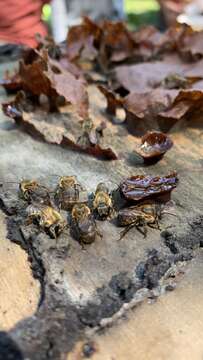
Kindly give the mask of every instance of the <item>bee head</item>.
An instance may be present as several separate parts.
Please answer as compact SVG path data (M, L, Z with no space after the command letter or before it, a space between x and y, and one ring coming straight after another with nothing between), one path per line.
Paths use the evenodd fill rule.
M74 206L72 210L72 218L76 219L74 220L79 220L86 217L90 215L91 212L90 211L89 207L84 204L78 204L74 205Z
M62 188L72 187L77 181L76 182L76 177L74 176L62 176L59 181L59 187Z

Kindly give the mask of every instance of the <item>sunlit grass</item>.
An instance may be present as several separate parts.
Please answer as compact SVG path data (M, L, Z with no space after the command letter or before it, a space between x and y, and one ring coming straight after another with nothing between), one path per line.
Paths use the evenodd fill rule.
M49 4L45 4L42 9L42 20L46 22L49 22L51 17L52 11L51 6Z
M125 12L128 13L138 13L136 14L143 13L149 11L155 11L159 10L159 5L157 1L155 0L124 0Z
M132 28L133 29L143 25L152 24L156 26L158 26L160 19L159 9L160 9L158 2L155 0L124 0L125 13L127 14L128 23L131 29Z
M123 0L124 2L124 8L125 12L127 15L128 22L130 27L133 28L139 27L140 25L147 24L152 24L156 25L159 21L159 11L158 13L159 7L158 2L155 0ZM50 4L46 4L43 6L42 13L42 20L44 21L50 26L51 21L52 11Z

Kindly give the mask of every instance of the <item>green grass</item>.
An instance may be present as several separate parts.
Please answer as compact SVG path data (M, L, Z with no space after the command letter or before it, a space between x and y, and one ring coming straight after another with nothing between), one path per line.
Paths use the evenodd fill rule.
M135 13L139 14L144 12L153 11L158 11L159 9L159 5L156 0L124 0L125 11L128 13Z
M133 29L146 24L152 24L156 26L158 26L160 21L159 10L159 5L157 1L155 0L124 0L125 11L127 15L129 26Z
M160 21L159 12L159 5L157 1L155 0L124 0L124 4L125 12L127 15L128 22L129 26L133 29L145 24L149 24L158 25ZM43 7L42 15L42 19L47 23L50 28L51 24L51 7L49 4L45 4Z

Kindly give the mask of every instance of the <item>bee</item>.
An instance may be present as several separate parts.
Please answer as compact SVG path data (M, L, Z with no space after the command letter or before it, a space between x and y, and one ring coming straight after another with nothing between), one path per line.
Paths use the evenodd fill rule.
M74 176L64 176L60 177L59 182L57 186L55 196L55 200L60 209L67 210L71 210L75 204L80 203L87 203L88 201L88 196L86 191L78 182L76 177Z
M188 87L189 83L189 82L188 78L181 75L177 73L171 73L162 80L161 85L167 89L178 89L182 88L185 89Z
M120 240L124 237L131 228L135 226L135 227L140 230L141 226L143 229L143 233L145 238L147 234L147 225L150 227L157 229L160 229L159 224L159 220L161 217L161 209L159 205L152 203L145 203L127 208L121 209L118 214L118 224L121 226L126 226L126 228L121 232L119 241Z
M34 202L38 202L42 204L51 205L51 202L49 193L47 188L42 185L41 185L35 180L22 180L19 185L19 194L24 200L30 202L28 203Z
M111 197L110 197L108 188L107 187L104 183L99 183L97 186L94 199L93 202L93 208L96 213L100 219L106 219L111 213L113 208L112 201Z
M81 124L82 130L82 135L78 138L77 143L80 146L85 149L85 148L93 146L95 146L100 143L100 140L103 136L103 131L104 131L106 127L106 123L105 122L101 122L101 124L97 127L95 127L93 122L92 119L88 118L84 120L83 120Z
M83 149L92 145L96 145L98 142L98 137L94 127L94 125L91 119L89 118L88 118L83 121L82 122L81 127L82 125L82 135L78 138L77 142Z
M41 206L30 205L27 209L27 224L33 223L37 223L38 226L52 238L57 238L65 228L67 225L66 221L63 219L59 212L54 209L53 207L49 206Z
M84 204L75 204L72 210L71 217L71 230L73 237L77 240L82 244L89 244L95 241L96 236L97 232L96 225L95 221L88 206Z
M176 73L169 73L161 82L161 84L164 88L169 89L186 89L191 86L196 82L202 79L198 76L186 76Z

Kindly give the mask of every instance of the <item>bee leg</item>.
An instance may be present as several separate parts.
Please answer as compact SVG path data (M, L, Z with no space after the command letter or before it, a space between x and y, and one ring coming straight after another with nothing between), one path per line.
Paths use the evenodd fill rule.
M70 227L71 226L67 223L63 223L61 227L62 227L62 231L65 230L69 229Z
M50 226L47 230L49 231L47 231L48 233L51 237L52 238L56 239L56 235L55 228L54 226Z
M157 214L154 216L154 222L150 224L150 223L147 225L153 225L154 227L155 229L155 226L158 230L159 228L159 220L158 222L159 218Z
M147 228L147 224L144 224L143 228L144 230L144 238L148 237L147 236L148 229Z
M145 217L144 219L143 217L138 220L140 221L136 223L136 227L139 232L144 236L145 239L147 235L147 223L145 219ZM143 227L143 231L142 229Z
M103 238L103 234L97 229L96 230L96 234L102 239Z
M33 221L32 217L28 217L25 221L25 225L27 226L32 224L33 222Z
M68 228L67 224L65 224L62 222L63 223L59 223L57 229L57 236L61 235L62 232Z
M158 222L153 223L155 224L150 224L149 222L148 226L151 228L160 230L160 227Z
M136 226L137 230L144 236L145 239L147 235L147 225L145 224L142 225L143 231L140 226Z
M82 251L87 251L85 245L81 240L80 242L79 242L82 249Z
M155 219L155 224L158 230L162 230L161 229L159 222L159 219L161 219L157 216Z
M74 188L77 199L79 199L80 191L77 186L78 186L78 184L74 184Z
M119 237L118 241L122 240L132 227L134 227L134 223L132 224L131 224L126 227L125 228L124 230L120 232L120 239Z

